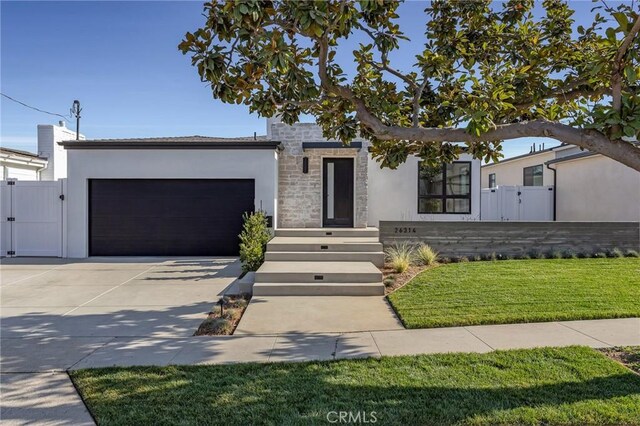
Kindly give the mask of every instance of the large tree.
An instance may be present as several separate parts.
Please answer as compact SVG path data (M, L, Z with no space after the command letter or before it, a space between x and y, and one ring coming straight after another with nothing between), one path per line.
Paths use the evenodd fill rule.
M640 171L640 148L636 142L640 137L640 18L634 3L596 4L591 25L575 27L572 10L561 0L544 0L540 13L534 13L534 0L480 1L433 1L425 4L425 37L411 70L395 68L390 59L407 39L399 27L396 1L369 0L291 1L249 0L205 3L203 27L186 35L179 48L184 54L190 54L202 80L209 83L214 97L224 102L249 105L250 110L267 117L280 113L284 122L294 124L303 113L313 115L327 137L349 143L358 133L372 141L372 153L384 166L393 168L415 154L432 163L452 160L465 150L478 158L498 160L502 142L521 137L546 137L602 154ZM366 40L351 53L356 69L347 75L337 61L336 52L345 47L345 40L358 32Z

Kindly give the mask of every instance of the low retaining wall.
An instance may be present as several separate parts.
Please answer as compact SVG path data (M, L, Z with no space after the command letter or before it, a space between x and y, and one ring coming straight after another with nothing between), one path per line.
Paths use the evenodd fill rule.
M470 222L380 221L380 241L386 246L399 242L425 243L431 246L445 256L472 256L492 253L515 256L537 252L547 253L551 251L572 251L576 253L592 253L617 248L621 250L640 250L640 222Z

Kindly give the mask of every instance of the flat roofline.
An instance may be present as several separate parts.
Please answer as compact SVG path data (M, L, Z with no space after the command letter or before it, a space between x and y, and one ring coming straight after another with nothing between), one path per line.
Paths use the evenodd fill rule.
M595 156L596 155L600 155L599 153L593 152L583 152L579 153L563 157L550 160L544 163L547 164L552 164L579 159L587 157Z
M282 144L278 141L217 141L206 142L202 141L198 142L194 141L175 142L167 141L162 142L154 141L65 141L57 143L67 149L165 149L169 150L186 149L200 149L213 150L217 149L240 150L273 149L282 149Z
M567 145L560 145L555 147L547 148L540 150L503 159L497 162L490 163L488 164L482 165L483 168L502 164L508 162L512 161L526 158L531 157L535 157L536 155L548 153L559 149L560 148L565 148Z
M347 145L346 145L341 142L303 142L302 145L303 150L312 149L356 149L360 150L362 147L362 142L358 142L354 141Z

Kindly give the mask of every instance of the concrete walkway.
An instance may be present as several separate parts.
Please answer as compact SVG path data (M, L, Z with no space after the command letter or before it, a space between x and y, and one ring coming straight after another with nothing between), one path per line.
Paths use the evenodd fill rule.
M70 367L72 369L115 366L189 364L216 364L246 362L306 361L455 352L470 352L483 353L498 349L513 349L552 346L582 345L597 348L615 346L640 345L640 318L556 322L443 328L431 329L372 331L349 333L305 333L252 336L243 335L223 336L203 336L186 339L174 338L115 338Z
M384 297L377 296L253 296L234 334L239 335L260 335L314 333L341 333L365 331L396 330L404 330L403 326Z

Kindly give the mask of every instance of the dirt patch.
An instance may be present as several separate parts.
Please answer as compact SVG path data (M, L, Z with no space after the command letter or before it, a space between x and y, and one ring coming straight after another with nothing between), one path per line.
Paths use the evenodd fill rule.
M387 264L382 268L383 278L383 282L385 286L385 296L397 290L405 285L417 275L423 271L437 267L437 265L425 266L420 266L412 265L405 271L401 273L397 273L391 268L389 264Z
M599 350L610 358L624 365L636 373L640 375L640 346L633 346L629 347L619 347L605 348Z
M194 334L195 336L206 335L231 335L235 330L251 298L247 293L239 296L225 296L221 299L222 303L215 304L205 320L201 323L198 329Z

